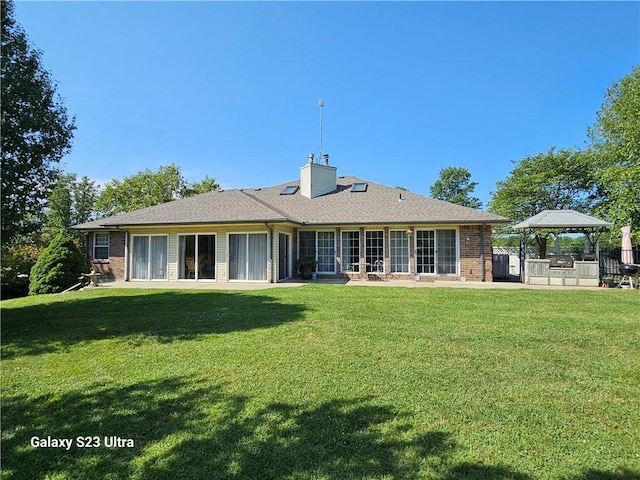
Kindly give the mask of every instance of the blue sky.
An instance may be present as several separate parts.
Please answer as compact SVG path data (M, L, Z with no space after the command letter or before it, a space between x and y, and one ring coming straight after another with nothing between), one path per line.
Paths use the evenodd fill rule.
M318 100L323 100L323 153L329 153L339 175L352 175L426 195L443 167L466 166L478 184L476 195L486 204L497 181L507 177L514 161L555 147L583 147L607 89L640 62L640 2L32 2L18 1L14 12L34 44L43 51L44 66L50 71L70 113L78 118L72 153L64 159L65 169L102 183L174 162L190 181L210 175L226 188L269 186L295 179L309 152L319 153L320 145Z

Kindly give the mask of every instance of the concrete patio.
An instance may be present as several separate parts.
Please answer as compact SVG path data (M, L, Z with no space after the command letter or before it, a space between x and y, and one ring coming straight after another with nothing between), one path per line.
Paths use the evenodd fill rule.
M416 288L460 288L483 289L522 289L545 290L580 290L593 291L600 287L541 285L529 285L516 282L476 282L444 281L420 282L403 280L383 281L368 281L335 279L327 280L322 279L309 281L291 280L278 283L238 282L224 282L184 281L176 282L158 281L154 282L144 281L120 281L99 283L97 287L86 287L90 288L168 289L201 290L260 290L272 288L289 288L298 287L309 284L328 284L346 287L393 287Z

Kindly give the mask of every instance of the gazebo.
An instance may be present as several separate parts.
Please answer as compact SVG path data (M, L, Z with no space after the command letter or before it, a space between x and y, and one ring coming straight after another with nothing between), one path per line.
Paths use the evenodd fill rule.
M520 256L520 274L521 282L531 284L590 286L598 286L599 280L598 241L603 229L610 227L611 223L596 218L573 210L545 210L512 227L518 230L522 230ZM571 256L561 255L550 258L534 259L523 258L528 234L542 229L552 230L568 233L583 233L589 241L590 252L583 258L575 260Z

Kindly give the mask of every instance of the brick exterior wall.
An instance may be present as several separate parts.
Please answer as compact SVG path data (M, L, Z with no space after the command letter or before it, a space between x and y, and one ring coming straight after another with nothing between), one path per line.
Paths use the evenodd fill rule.
M101 273L101 281L106 281L125 280L125 237L126 233L121 231L111 231L109 234L109 257L107 261L97 261L93 259L93 249L94 241L93 237L94 233L87 235L87 258L88 268Z
M481 249L484 248L484 264L485 270L484 281L489 282L493 281L492 274L492 227L488 226L473 225L473 226L459 226L459 242L460 262L459 275L455 276L423 275L419 277L419 281L429 282L438 281L482 281ZM368 228L360 227L361 249L361 256L360 260L361 266L360 272L352 272L340 271L342 262L341 241L341 228L336 228L336 247L337 275L327 275L329 277L338 277L367 280L412 280L416 278L414 273L403 274L399 273L392 274L388 273L367 273L364 268L365 258L365 248L364 244L365 232ZM390 272L390 245L389 236L390 230L410 230L415 231L414 227L403 227L383 227L371 228L371 230L382 230L384 234L384 272ZM415 234L410 234L409 239L409 272L415 272ZM293 241L294 251L294 258L297 258L297 244L298 230L294 229ZM319 277L327 277L323 274Z
M484 247L485 281L492 282L492 244L491 235L492 231L491 226L485 226L483 231L481 226L460 226L460 276L465 278L469 281L482 281L481 254L482 245ZM483 234L483 239L480 238Z

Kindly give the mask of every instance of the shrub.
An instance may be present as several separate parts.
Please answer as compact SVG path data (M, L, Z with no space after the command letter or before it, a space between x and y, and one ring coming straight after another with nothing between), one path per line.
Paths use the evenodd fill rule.
M36 294L57 293L62 291L78 282L78 277L86 267L86 260L72 237L66 234L59 234L54 238L49 246L39 257L31 271L29 289L29 294Z
M0 275L2 286L1 297L3 299L26 296L29 290L29 274L37 259L47 246L38 235L23 238L20 242L2 249L2 263L0 267Z

